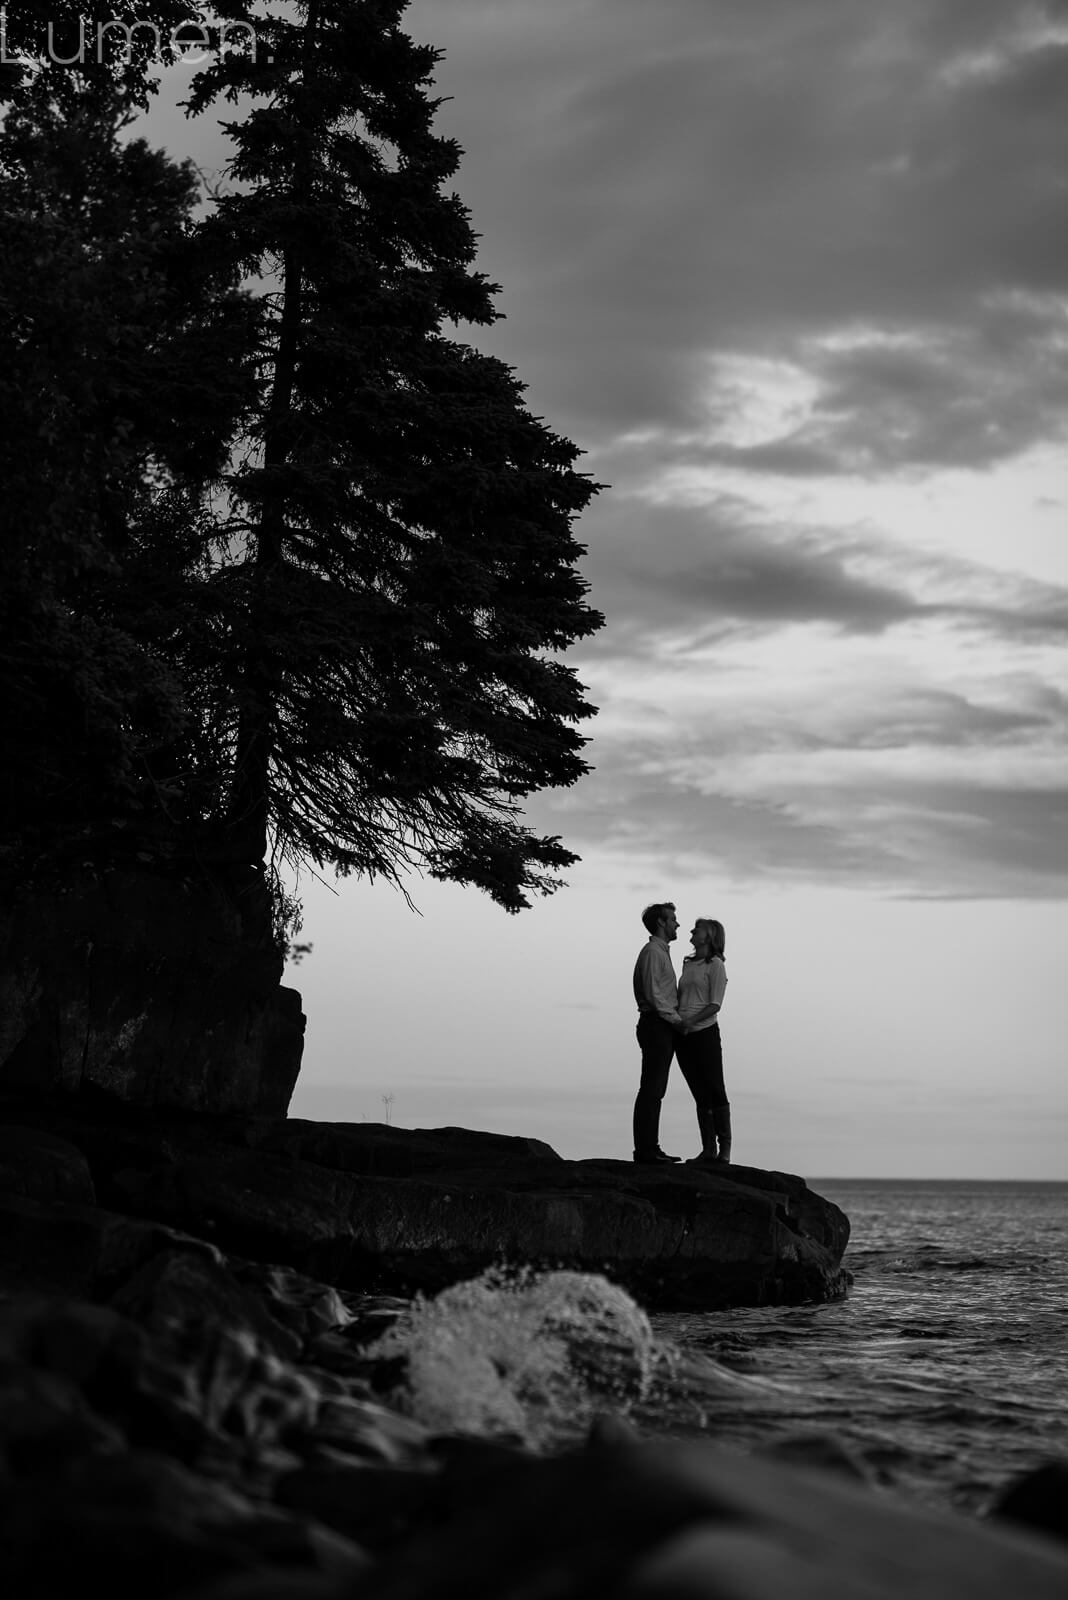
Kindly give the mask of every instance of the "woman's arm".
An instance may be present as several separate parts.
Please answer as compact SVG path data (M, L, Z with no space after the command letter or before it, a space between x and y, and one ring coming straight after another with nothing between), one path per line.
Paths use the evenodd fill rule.
M697 1012L687 1016L684 1023L683 1032L688 1033L701 1023L714 1017L721 1008L720 1003L710 1002Z

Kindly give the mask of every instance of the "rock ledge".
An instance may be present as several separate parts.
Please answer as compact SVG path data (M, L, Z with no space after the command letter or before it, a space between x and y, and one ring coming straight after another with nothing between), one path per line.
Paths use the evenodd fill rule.
M60 1152L67 1143L68 1193L111 1213L182 1230L258 1261L283 1264L350 1290L397 1293L432 1292L498 1265L597 1272L617 1283L650 1309L701 1309L826 1301L846 1295L851 1277L840 1265L849 1235L848 1218L796 1176L735 1165L711 1171L685 1165L653 1169L613 1160L566 1161L541 1141L462 1129L408 1130L373 1124L326 1124L297 1120L163 1119L98 1108L94 1112L22 1107L23 1131L9 1125L0 1142L0 1163L9 1167L9 1186L31 1198L64 1167Z

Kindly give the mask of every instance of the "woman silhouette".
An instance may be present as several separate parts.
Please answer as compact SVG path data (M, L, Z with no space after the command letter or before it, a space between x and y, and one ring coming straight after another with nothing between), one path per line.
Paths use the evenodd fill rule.
M726 932L722 923L715 919L698 918L690 935L694 955L685 958L678 984L678 1006L684 1029L677 1039L676 1054L681 1070L695 1101L702 1148L694 1163L729 1162L731 1153L731 1116L724 1082L721 1039L718 1018L724 999L727 980L724 960Z

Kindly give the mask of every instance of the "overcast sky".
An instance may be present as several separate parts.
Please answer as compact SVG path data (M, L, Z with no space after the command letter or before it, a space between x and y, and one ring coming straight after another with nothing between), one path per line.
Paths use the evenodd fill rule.
M581 466L607 485L578 524L592 596L608 626L570 657L596 704L588 780L533 804L530 818L583 855L568 890L513 919L472 893L413 883L419 918L388 888L304 886L312 955L291 973L308 1013L306 1057L293 1114L534 1132L566 1155L627 1155L638 1062L628 984L647 900L674 898L685 934L698 913L727 923L729 987L722 1020L737 1160L816 1176L1068 1177L1065 962L1068 955L1068 524L1068 2L1050 0L416 0L407 31L442 48L440 127L465 147L457 184L482 238L480 267L502 286L503 321L482 342L518 369L532 409L587 451ZM676 1074L666 1102L662 1142L682 1155L697 1149L687 1091ZM199 126L189 147L211 165L211 131Z

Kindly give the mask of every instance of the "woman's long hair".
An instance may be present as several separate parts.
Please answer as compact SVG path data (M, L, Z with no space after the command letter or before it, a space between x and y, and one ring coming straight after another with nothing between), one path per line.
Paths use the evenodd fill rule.
M715 919L699 917L695 920L698 927L706 930L710 946L709 952L704 959L706 964L716 956L723 958L725 951L725 929L723 924Z

